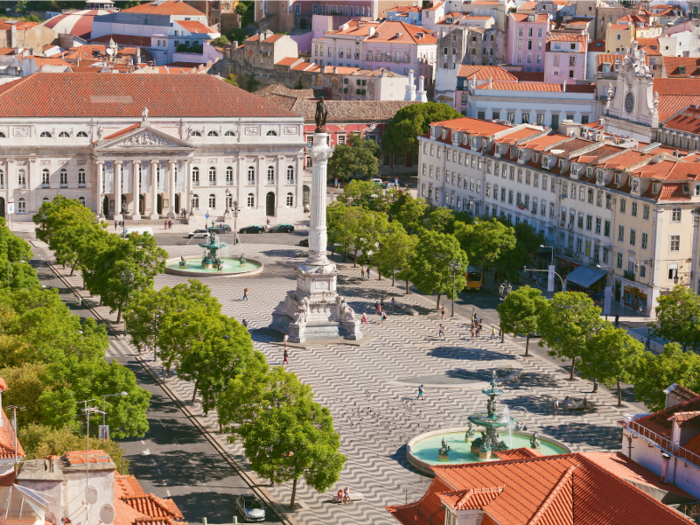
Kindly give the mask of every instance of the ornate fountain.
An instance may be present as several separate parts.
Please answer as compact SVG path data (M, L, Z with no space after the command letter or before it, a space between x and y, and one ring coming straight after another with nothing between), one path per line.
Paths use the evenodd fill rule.
M199 246L205 249L202 260L202 267L208 269L215 268L219 271L223 271L223 262L217 253L222 249L229 245L218 240L218 236L211 229L209 232L209 243L200 243Z
M490 459L493 452L498 451L508 450L508 446L500 439L500 435L496 430L504 427L508 427L515 422L514 418L510 417L506 410L500 414L497 413L497 403L496 398L504 393L504 392L496 387L496 375L495 371L489 387L481 391L490 398L487 403L487 413L475 413L468 417L468 420L475 425L484 427L485 431L481 432L482 436L472 441L471 448L472 453L479 456L480 459Z

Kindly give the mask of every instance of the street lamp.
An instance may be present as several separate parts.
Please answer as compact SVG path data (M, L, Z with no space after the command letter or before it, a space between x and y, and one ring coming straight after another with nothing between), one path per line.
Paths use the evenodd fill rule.
M612 266L602 266L597 263L596 268L601 270L604 269L606 270L606 289L610 287L610 303L612 303L612 282L611 275L613 268ZM604 306L604 311L606 322L610 312L612 304L608 305L607 297L606 296Z
M103 401L103 427L107 426L106 425L106 398L108 397L121 396L126 396L129 394L125 391L116 394L102 395Z
M449 269L452 273L453 279L452 300L451 313L451 317L454 317L455 290L455 283L456 275L461 269L461 264L457 261L453 260L448 265Z
M523 272L531 271L534 272L547 272L550 270L546 269L542 269L528 268L525 265L523 268ZM553 273L560 279L562 287L562 292L566 291L563 278L556 272Z
M551 265L554 266L554 247L545 245L540 245L540 248L549 249L551 250Z
M227 215L230 211L230 199L232 195L228 187L225 191L226 201L226 208L224 214L224 223L226 220Z
M129 289L134 280L134 275L131 271L121 272L121 279L122 283L126 285L126 309L128 309L129 301ZM128 330L126 326L126 321L125 323L125 334L128 335Z
M189 192L190 202L190 217L192 217L194 213L193 214L194 206L194 192L192 191Z
M234 227L234 244L240 244L240 241L238 237L237 223L237 219L239 211L239 207L238 202L237 200L234 200L232 204L233 205Z
M105 192L103 191L100 196L100 200L99 205L100 213L99 217L102 219L106 219L106 217L104 211L104 202Z

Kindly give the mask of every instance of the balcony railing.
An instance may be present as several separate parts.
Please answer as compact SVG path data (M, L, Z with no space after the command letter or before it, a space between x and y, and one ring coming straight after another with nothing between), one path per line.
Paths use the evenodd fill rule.
M700 456L686 449L666 438L640 425L635 421L630 421L627 426L629 430L650 441L658 445L667 452L685 461L698 467L700 467Z
M627 271L624 271L624 275L623 273L624 278L631 281L635 281L635 274L631 272Z

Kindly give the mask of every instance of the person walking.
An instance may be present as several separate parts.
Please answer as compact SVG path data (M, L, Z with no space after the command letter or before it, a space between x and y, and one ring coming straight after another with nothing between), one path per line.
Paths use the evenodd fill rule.
M558 414L559 403L558 398L554 400L554 405L553 403L554 411L554 415L557 416Z
M424 388L423 384L421 384L418 389L418 394L417 399L424 400Z
M439 326L439 337L443 337L445 336L444 327L441 323Z
M370 267L368 264L366 271L366 276L369 281L370 278Z
M246 329L248 328L248 324L246 320L244 319L242 322L242 327L243 325Z
M364 311L362 317L362 324L368 324L368 321L366 311Z
M475 336L475 330L473 326L472 326L470 330L471 338L473 340Z
M339 185L339 182L337 176L334 181L335 183L335 188L337 189Z
M387 322L387 316L386 311L382 310L381 319L381 324L386 324Z
M164 222L164 229L167 230L168 226L168 222L166 219Z
M361 278L364 279L365 277L365 271L364 266L361 266Z
M241 300L249 300L248 295L248 288L245 288L244 290L243 299Z
M115 230L119 229L118 228L118 221L116 220L115 219L114 224Z
M619 325L619 316L620 318L619 314L615 316L615 327L618 327Z
M379 302L377 301L375 304L376 315L381 315L381 306Z
M493 339L497 337L496 333L496 329L495 324L492 328L491 339Z
M288 338L289 340L288 334L285 334L283 340L285 350L287 349L288 345Z
M283 352L283 358L284 356L283 363L284 364L289 364L288 361L288 351L286 347L286 345Z
M445 318L445 307L443 304L441 307L441 319L444 320Z
M395 298L393 297L392 296L391 303L391 311L394 312L396 304Z
M173 223L172 219L171 221L170 219L168 222L168 228L171 229L172 229Z
M570 402L570 398L568 395L565 397L564 404L564 408L565 412L568 412L569 410Z

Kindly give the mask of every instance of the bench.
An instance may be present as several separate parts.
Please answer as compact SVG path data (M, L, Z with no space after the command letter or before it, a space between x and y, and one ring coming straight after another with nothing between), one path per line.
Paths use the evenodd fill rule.
M352 503L365 500L364 499L364 497L362 493L355 492L351 492L350 494L350 498L351 502ZM340 503L343 501L337 497L337 493L333 495L332 500L333 503Z

